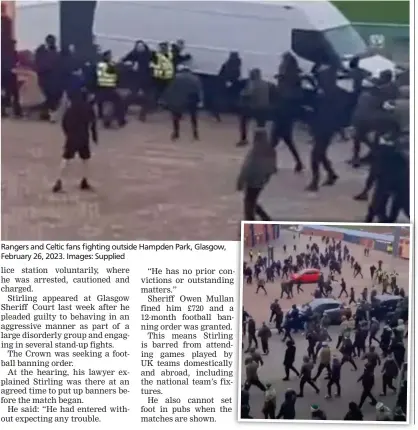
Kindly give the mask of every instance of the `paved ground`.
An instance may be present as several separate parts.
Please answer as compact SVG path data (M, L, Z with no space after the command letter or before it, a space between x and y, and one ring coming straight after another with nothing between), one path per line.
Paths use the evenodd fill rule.
M360 292L367 286L370 290L373 284L370 277L369 266L375 264L376 266L378 260L383 260L383 268L389 270L394 269L399 273L398 281L399 285L408 291L409 283L409 261L401 259L396 259L383 252L370 251L370 257L363 257L363 246L347 243L350 253L361 263L363 270L364 280L359 277L353 279L353 271L348 263L343 263L342 274L347 284L347 291L350 287L354 287L356 291L356 297L359 297ZM270 311L270 305L275 298L279 298L281 290L279 280L274 283L268 283L266 288L268 292L267 297L261 291L257 296L255 293L256 285L243 285L243 304L246 311L250 313L258 324L269 319ZM296 233L287 231L282 228L280 238L274 245L274 258L282 261L284 257L291 254L296 255L293 251L293 245L296 244L298 252L306 248L306 244L316 242L321 250L325 249L325 244L322 244L320 238L312 238L313 242L309 242L309 236L301 235L301 237ZM289 309L293 303L300 305L304 304L312 300L312 294L316 287L313 283L302 286L304 293L298 295L294 287L294 300L283 299L279 301L283 309ZM260 251L263 255L267 255L267 249L265 248L254 249L254 253ZM340 287L334 289L333 294L339 295ZM287 254L283 253L283 244L287 245ZM248 262L248 250L246 250L244 259ZM324 273L328 276L328 268ZM381 291L381 287L377 286L378 291ZM345 301L345 296L343 296L341 301ZM342 277L336 276L337 281ZM292 238L296 234L296 241Z
M235 192L236 178L246 151L235 147L238 132L235 118L228 118L221 125L206 117L202 122L201 133L202 141L195 143L191 142L189 125L185 123L182 141L174 144L169 140L170 124L167 115L163 113L150 118L149 123L141 124L132 117L126 129L122 131L100 131L100 141L91 164L91 178L97 192L83 195L77 188L79 164L76 162L66 185L67 193L57 196L50 193L58 168L63 140L59 126L31 121L2 120L2 238L9 240L130 240L134 239L165 240L237 240L242 209L241 195ZM351 196L360 190L364 182L365 172L354 172L343 162L350 156L351 144L336 142L329 152L341 179L336 186L313 195L302 191L309 180L308 173L298 176L293 173L293 160L284 145L278 149L280 171L262 195L262 202L275 220L326 221L361 221L365 213L365 204L353 202ZM298 132L297 143L308 166L310 147L306 142L306 135Z
M361 384L356 381L361 375L364 362L356 358L356 363L359 370L355 372L349 363L343 364L341 384L342 388L342 397L325 400L326 390L325 371L318 380L317 384L321 391L318 396L310 386L306 386L304 390L304 398L299 398L296 403L296 419L310 419L310 405L317 404L326 412L328 420L342 420L347 412L349 401L359 402L362 390ZM296 375L291 373L290 381L281 381L284 376L283 361L285 348L279 335L274 334L270 342L270 354L265 359L265 363L259 371L260 380L265 383L270 382L276 390L278 409L284 398L284 393L287 388L293 388L297 393L299 389L299 380ZM251 415L255 418L264 418L262 411L264 395L257 387L250 387L250 397ZM374 396L392 409L396 402L396 397L389 389L387 397L378 397L382 389L381 371L378 367L375 372L376 382L373 392ZM302 359L306 352L307 343L301 335L294 335L297 350L296 355L295 367L299 370L301 365ZM364 416L364 420L376 420L375 408L370 405L367 400L362 409ZM337 354L335 347L338 333L336 327L331 327L330 332L333 341L331 348ZM245 369L242 363L242 381L245 381ZM335 395L335 386L331 393ZM247 355L243 354L243 361Z

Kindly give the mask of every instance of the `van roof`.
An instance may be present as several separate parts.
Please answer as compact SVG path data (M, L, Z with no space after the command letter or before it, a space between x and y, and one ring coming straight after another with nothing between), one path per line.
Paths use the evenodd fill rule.
M304 15L304 19L311 25L311 29L324 30L347 25L350 23L347 19L330 1L319 0L317 1L277 1L279 2L272 1L248 2L250 3L267 5L273 8L282 8L297 11Z

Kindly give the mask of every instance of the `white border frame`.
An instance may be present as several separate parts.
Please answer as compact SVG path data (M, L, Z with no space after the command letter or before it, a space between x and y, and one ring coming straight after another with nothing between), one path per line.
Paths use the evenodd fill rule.
M411 407L413 406L412 399L415 387L410 385L415 381L412 375L415 375L414 369L411 365L413 362L413 348L415 344L412 340L411 333L414 326L413 322L415 318L414 312L415 295L413 289L414 234L413 224L409 223L396 223L392 224L372 223L328 222L304 222L294 221L290 222L272 221L242 221L240 235L240 264L239 287L239 325L238 352L238 372L237 419L239 423L252 423L303 424L331 424L360 425L364 424L371 425L395 425L407 426L413 424ZM255 225L253 224L270 225L305 225L337 227L350 226L366 227L370 226L375 227L408 227L410 240L409 277L409 288L408 292L410 296L409 307L409 315L413 316L408 320L408 385L407 408L408 413L406 422L366 421L352 422L354 421L334 420L321 421L309 420L296 420L248 419L241 419L240 414L240 410L242 379L242 358L243 354L241 342L242 336L242 323L243 291L243 275L242 266L244 259L244 229L245 225Z

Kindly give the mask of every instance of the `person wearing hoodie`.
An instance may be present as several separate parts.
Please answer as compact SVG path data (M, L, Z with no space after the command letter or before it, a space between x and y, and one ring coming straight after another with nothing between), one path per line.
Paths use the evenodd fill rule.
M275 418L276 406L277 397L276 390L273 388L271 383L266 383L266 388L264 400L263 412L265 419L273 419Z
M198 108L202 102L203 94L202 84L199 77L191 71L189 67L181 65L178 68L178 72L174 78L169 84L163 96L163 97L172 116L173 131L171 137L172 141L179 139L180 135L180 123L182 116L187 112L190 116L194 141L199 139L198 120Z
M316 405L311 405L311 418L314 420L327 420L327 417L324 411L322 410L321 410L319 406L315 404Z
M391 409L385 405L381 402L380 402L376 404L376 421L392 421L393 415Z
M292 389L288 389L285 393L285 399L283 403L281 404L279 412L277 416L276 415L276 419L280 419L289 420L295 419L296 415L295 406L297 398L296 392Z
M299 378L299 373L298 371L294 366L296 351L295 343L291 340L290 340L286 342L286 344L287 348L285 352L284 362L283 363L285 370L285 378L283 378L283 381L287 381L289 380L290 370L292 370Z
M249 78L245 87L241 93L241 112L239 117L240 121L240 140L237 144L237 146L244 146L248 144L247 136L248 126L251 119L255 119L257 127L265 127L268 116L269 106L270 108L271 85L262 78L261 69L252 69L249 74Z
M394 392L396 393L396 389L393 385L393 380L397 378L399 371L396 361L394 359L392 354L389 354L385 361L383 365L382 372L382 381L383 387L382 391L381 396L386 396L388 387Z
M363 414L358 406L355 402L350 402L349 405L349 410L346 415L345 414L344 420L351 421L363 421Z
M219 111L235 112L237 108L239 95L242 86L241 81L241 73L242 61L238 52L231 52L227 60L222 65L218 74L219 90L216 92L219 92L217 99L222 101L222 106L217 106L217 117L219 118ZM215 102L214 98L211 102Z
M237 182L237 187L238 191L244 191L244 220L249 221L254 221L256 214L264 221L270 221L271 219L261 206L257 203L261 193L269 181L272 175L277 172L276 159L276 152L269 142L266 130L263 127L255 130L254 138L254 142L243 163Z

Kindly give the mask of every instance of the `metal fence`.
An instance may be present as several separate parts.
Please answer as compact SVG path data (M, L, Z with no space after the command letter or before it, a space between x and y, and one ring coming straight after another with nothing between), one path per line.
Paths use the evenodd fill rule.
M353 25L364 39L372 48L382 52L382 54L396 62L403 65L409 65L410 54L410 38L409 25L385 24L357 23L353 23Z

